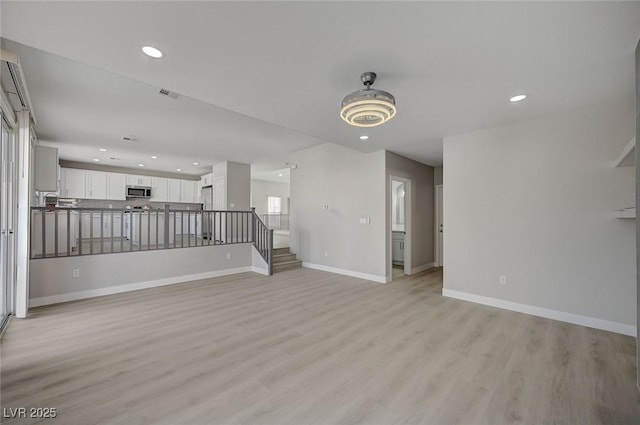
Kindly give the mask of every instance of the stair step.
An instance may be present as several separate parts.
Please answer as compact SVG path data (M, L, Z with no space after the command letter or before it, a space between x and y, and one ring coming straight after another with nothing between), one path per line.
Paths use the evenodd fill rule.
M300 260L292 260L294 261L290 261L278 263L274 263L273 266L273 272L275 273L294 269L301 268L302 261Z
M286 248L274 248L273 251L274 256L283 254L287 254L290 253L289 247L284 247Z
M273 259L273 264L277 264L290 261L296 260L296 254L291 253L287 253L285 254L274 254Z

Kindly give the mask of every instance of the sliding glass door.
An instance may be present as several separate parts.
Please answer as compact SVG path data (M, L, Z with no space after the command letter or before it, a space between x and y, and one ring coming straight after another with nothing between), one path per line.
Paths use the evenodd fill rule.
M15 144L12 131L1 112L0 114L1 131L0 164L0 265L0 330L6 323L8 316L13 311L13 292L16 274L15 249L15 236L14 232L15 222L15 210L17 204L15 186Z

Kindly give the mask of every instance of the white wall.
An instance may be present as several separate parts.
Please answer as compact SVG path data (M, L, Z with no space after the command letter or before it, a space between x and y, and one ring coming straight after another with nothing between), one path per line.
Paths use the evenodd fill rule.
M263 180L251 179L251 206L256 208L256 213L261 217L268 212L268 197L273 196L282 198L282 214L288 214L289 212L287 208L287 200L290 196L290 185L287 183L281 183Z
M322 266L329 270L352 273L376 281L386 281L385 240L385 151L364 154L345 147L327 143L292 154L290 160L299 167L291 170L290 184L291 196L291 248L306 265ZM359 224L359 218L371 217L371 224ZM324 204L328 205L328 209L323 209Z
M386 190L387 202L391 204L389 176L402 177L411 180L411 267L413 273L432 267L435 260L434 237L434 169L426 165L387 151L385 161L385 167L387 179ZM387 227L387 258L391 259L391 244L390 240L391 214L388 214ZM391 263L388 259L386 266L386 275L391 278ZM405 225L406 230L409 227Z
M444 142L444 184L446 188L444 202L444 292L453 295L471 294L570 314L567 320L628 333L636 325L635 252L634 220L614 219L613 210L634 205L634 168L611 168L610 163L634 135L634 112L632 103L603 105L532 121L446 138ZM500 275L507 275L508 282L505 286L498 283Z
M36 259L30 261L30 296L33 306L137 289L252 270L252 254L253 248L251 244L238 244L236 245L184 248L116 254L78 256L63 258ZM79 269L81 275L76 278L72 277L72 269ZM227 254L231 254L231 258L227 258Z
M226 170L227 174L226 181L226 188L227 208L230 210L237 210L248 211L250 208L250 192L251 188L250 177L250 165L236 162L227 161L227 165Z

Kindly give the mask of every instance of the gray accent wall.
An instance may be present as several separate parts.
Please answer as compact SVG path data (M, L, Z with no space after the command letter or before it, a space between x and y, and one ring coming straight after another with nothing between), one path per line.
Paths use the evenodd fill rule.
M434 185L443 185L443 167L437 167L435 168L434 169Z
M291 170L290 181L291 205L291 227L290 236L291 250L304 262L363 274L378 280L386 280L385 241L386 220L385 207L385 152L362 153L342 146L327 143L291 154L290 161L298 166ZM370 224L360 224L360 218L370 218Z
M446 229L444 233L444 289L558 311L618 324L627 329L636 327L636 224L634 220L615 218L613 211L635 205L635 171L630 167L613 168L612 163L636 132L633 98L624 102L601 105L539 119L448 138L444 139L444 179L447 183L444 210ZM507 285L499 284L500 275L507 276Z
M411 232L411 268L415 269L429 265L435 261L434 216L434 168L401 156L392 152L386 151L385 156L386 184L386 191L387 205L391 205L390 184L390 176L405 178L411 180L411 215L412 219ZM389 238L391 238L391 213L387 216L386 237L387 258L391 258L391 246ZM387 277L391 275L390 265L387 261L386 268Z
M252 244L236 244L224 246L198 247L114 254L77 256L62 258L38 259L30 260L30 298L50 297L86 291L92 291L124 285L161 280L241 268L252 268ZM79 269L79 277L73 277L73 269Z
M226 183L226 187L227 209L232 210L239 210L246 211L250 209L250 193L251 189L250 174L250 165L248 164L227 161L226 174L227 172Z

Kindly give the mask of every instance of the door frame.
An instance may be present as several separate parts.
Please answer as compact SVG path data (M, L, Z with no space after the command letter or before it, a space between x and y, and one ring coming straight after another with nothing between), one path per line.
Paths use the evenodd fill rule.
M442 222L443 224L443 217L440 217L440 199L438 195L439 192L442 192L442 196L444 194L443 189L443 185L436 185L434 195L435 195L435 199L434 203L435 207L435 216L436 218L434 226L435 227L434 232L436 236L435 239L435 262L436 266L441 267L443 266L443 254L442 247L440 245L439 227L439 223ZM441 215L444 216L444 214Z
M0 215L6 215L11 208L11 212L5 219L10 219L12 223L7 223L7 233L5 239L7 251L2 253L5 257L1 262L4 267L0 271L3 275L1 279L3 283L2 288L3 294L2 301L6 310L6 317L0 317L0 336L6 327L9 319L15 313L16 305L17 265L18 257L17 242L18 188L17 184L18 170L17 165L19 161L18 155L17 124L15 116L7 99L4 92L0 91L2 95L0 101L0 125L6 125L8 133L8 139L5 146L7 158L0 154L0 173L2 177L4 187L1 194L7 204L0 206L3 210ZM13 186L7 193L8 185ZM8 178L5 183L4 177Z
M405 184L404 208L405 212L405 233L404 266L404 274L408 275L412 274L412 264L411 260L412 248L412 215L411 211L412 203L412 181L406 178L392 175L390 175L388 182L388 190L387 213L389 218L388 235L388 257L389 281L392 281L393 277L392 269L393 263L392 247L393 243L392 202L392 192L393 188L392 181L399 181Z

